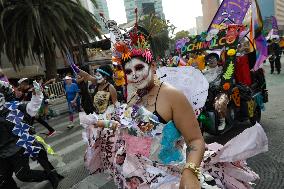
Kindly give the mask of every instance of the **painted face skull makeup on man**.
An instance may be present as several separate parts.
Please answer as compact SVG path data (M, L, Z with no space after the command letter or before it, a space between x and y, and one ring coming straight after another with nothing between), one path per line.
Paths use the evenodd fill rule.
M125 72L127 79L128 84L131 85L137 89L143 89L148 86L152 78L152 74L151 70L150 65L138 59L133 58L130 62L126 63L125 68Z
M104 81L104 77L102 76L103 75L98 72L96 72L95 77L97 81L98 84L99 82L99 84L103 82Z
M2 92L1 94L0 92L0 109L1 111L4 107L4 105L6 101L5 102L5 97Z

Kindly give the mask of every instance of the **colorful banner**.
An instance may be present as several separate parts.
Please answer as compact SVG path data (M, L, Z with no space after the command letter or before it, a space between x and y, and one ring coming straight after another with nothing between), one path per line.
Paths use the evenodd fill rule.
M242 24L242 23L247 12L250 6L250 0L223 0L223 1L219 8L210 25L209 26L208 31L210 31L212 29L224 29L227 25L234 24Z
M193 37L190 37L188 42L184 43L183 47L179 46L179 49L177 49L182 55L193 52L198 51L210 50L217 49L221 49L225 47L230 47L234 46L236 47L238 42L239 36L239 35L245 28L244 26L240 25L229 25L227 29L225 30L221 30L214 34L215 30L212 30L208 33L205 32L200 35L197 35Z
M279 36L279 32L278 25L276 18L273 16L269 17L266 17L264 21L264 24L263 35L268 37L269 38L271 36Z
M263 35L259 35L255 40L256 48L256 52L257 58L254 68L255 72L256 71L260 68L261 68L265 60L267 59L268 55L268 47L267 42L264 36Z

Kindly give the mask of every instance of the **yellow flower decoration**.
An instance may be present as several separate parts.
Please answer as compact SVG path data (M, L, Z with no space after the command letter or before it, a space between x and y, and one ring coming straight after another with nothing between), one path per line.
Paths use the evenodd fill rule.
M228 56L234 56L236 54L236 50L234 49L229 49L227 53Z

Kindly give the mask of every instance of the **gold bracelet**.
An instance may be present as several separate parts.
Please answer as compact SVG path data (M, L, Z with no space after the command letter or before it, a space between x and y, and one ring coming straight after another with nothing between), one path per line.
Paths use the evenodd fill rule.
M192 171L195 176L199 179L201 174L199 166L198 168L195 163L193 163L189 162L191 163L186 163L183 168L182 172L186 169L188 169Z

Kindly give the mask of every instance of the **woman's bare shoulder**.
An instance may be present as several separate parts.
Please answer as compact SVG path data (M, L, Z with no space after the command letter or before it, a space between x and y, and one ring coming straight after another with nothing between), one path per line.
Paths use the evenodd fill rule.
M168 97L166 98L172 101L175 101L180 99L184 99L186 98L182 91L181 91L177 89L173 86L166 83L164 84L163 85L163 91L162 89L163 96L164 96Z

